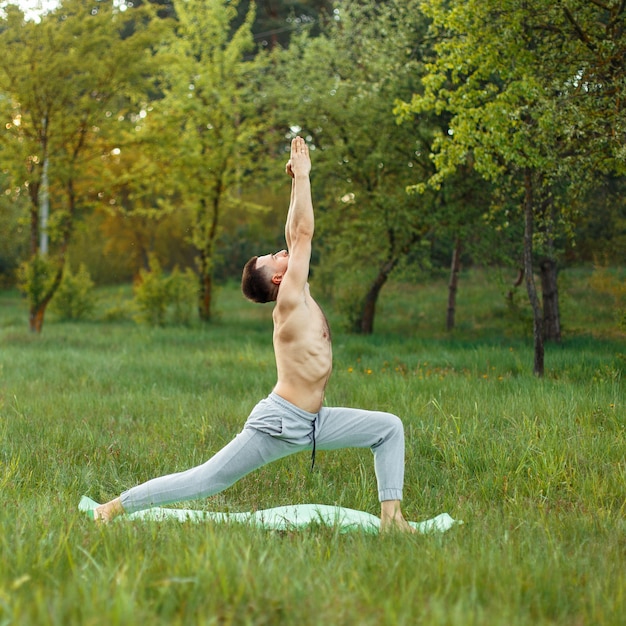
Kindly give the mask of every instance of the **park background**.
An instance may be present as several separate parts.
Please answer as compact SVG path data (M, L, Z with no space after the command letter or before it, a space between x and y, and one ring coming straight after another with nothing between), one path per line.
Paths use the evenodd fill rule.
M1 530L0 621L7 624L134 623L227 624L619 624L624 611L626 454L623 375L626 349L625 6L620 1L508 2L421 0L374 2L119 2L70 0L26 18L20 8L4 2L0 33L0 108L3 125L0 144L0 339ZM75 511L81 493L105 500L141 480L199 463L235 435L251 407L274 384L270 308L245 303L237 288L241 267L251 255L282 248L290 181L284 172L291 138L299 133L311 145L316 232L310 282L332 324L335 352L329 402L385 409L403 416L407 434L406 516L417 521L445 511L466 523L441 537L380 539L323 528L283 534L236 527L119 524L107 530L94 528ZM319 469L309 474L304 457L273 464L198 507L238 511L303 502L337 504L377 513L370 453L345 451L321 456Z

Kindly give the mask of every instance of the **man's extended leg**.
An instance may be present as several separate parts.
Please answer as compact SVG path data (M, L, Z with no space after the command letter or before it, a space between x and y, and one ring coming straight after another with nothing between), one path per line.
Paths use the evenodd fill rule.
M203 464L181 472L156 478L125 491L120 497L98 507L95 512L95 518L106 522L123 513L130 513L156 506L195 499L204 498L222 491L250 472L268 463L298 451L286 442L253 428L245 428L233 440Z

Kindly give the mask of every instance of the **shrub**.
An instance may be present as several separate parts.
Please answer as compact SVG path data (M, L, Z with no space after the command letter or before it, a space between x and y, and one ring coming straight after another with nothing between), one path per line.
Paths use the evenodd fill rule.
M175 324L182 324L186 325L190 323L196 303L198 287L198 279L192 270L188 268L182 273L176 266L169 279L169 286L171 309L171 321Z
M52 285L54 279L55 269L49 259L36 254L29 260L24 262L19 266L17 274L17 285L19 290L26 296L31 307L36 307L40 305Z
M137 280L134 285L134 294L137 311L135 318L137 322L161 326L165 324L165 320L169 297L168 278L164 273L158 260L154 254L149 256L149 270L141 269Z
M103 321L108 322L116 322L132 320L136 313L136 302L133 300L129 300L123 290L120 290L112 303L110 303L104 310L102 316Z
M77 273L73 273L68 263L64 273L63 278L57 290L51 303L51 308L62 320L78 320L90 318L96 306L96 299L94 289L94 284L85 265L82 262Z
M154 326L163 326L167 323L182 324L190 323L193 310L196 301L197 281L193 272L189 269L182 273L177 267L169 277L164 273L160 264L155 255L151 255L149 261L149 270L140 270L139 277L134 286L134 294L137 313L134 320Z

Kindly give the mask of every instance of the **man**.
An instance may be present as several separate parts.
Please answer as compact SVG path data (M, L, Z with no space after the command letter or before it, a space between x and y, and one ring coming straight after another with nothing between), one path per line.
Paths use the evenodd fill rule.
M308 147L301 137L292 140L290 158L285 169L292 179L291 199L285 227L287 250L250 259L243 270L242 289L245 296L255 302L275 302L273 314L274 328L273 339L277 370L277 382L271 394L253 409L242 430L232 441L204 464L183 472L154 479L124 492L120 497L94 509L94 519L106 522L119 515L174 502L206 497L222 491L245 475L263 465L298 451L311 450L314 464L316 449L327 450L349 447L370 447L374 453L379 499L381 503L381 531L392 529L413 532L413 528L405 521L400 510L404 473L404 434L400 418L388 413L346 408L328 408L323 406L325 389L332 369L332 350L329 326L322 311L310 294L308 280L314 219L309 175L311 164Z

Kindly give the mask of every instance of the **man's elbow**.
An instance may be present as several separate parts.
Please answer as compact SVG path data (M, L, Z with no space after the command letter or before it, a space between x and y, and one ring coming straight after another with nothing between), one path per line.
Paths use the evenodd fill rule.
M313 224L309 225L304 225L304 224L297 227L292 234L292 240L295 242L300 239L301 240L312 240L314 233L314 228Z

